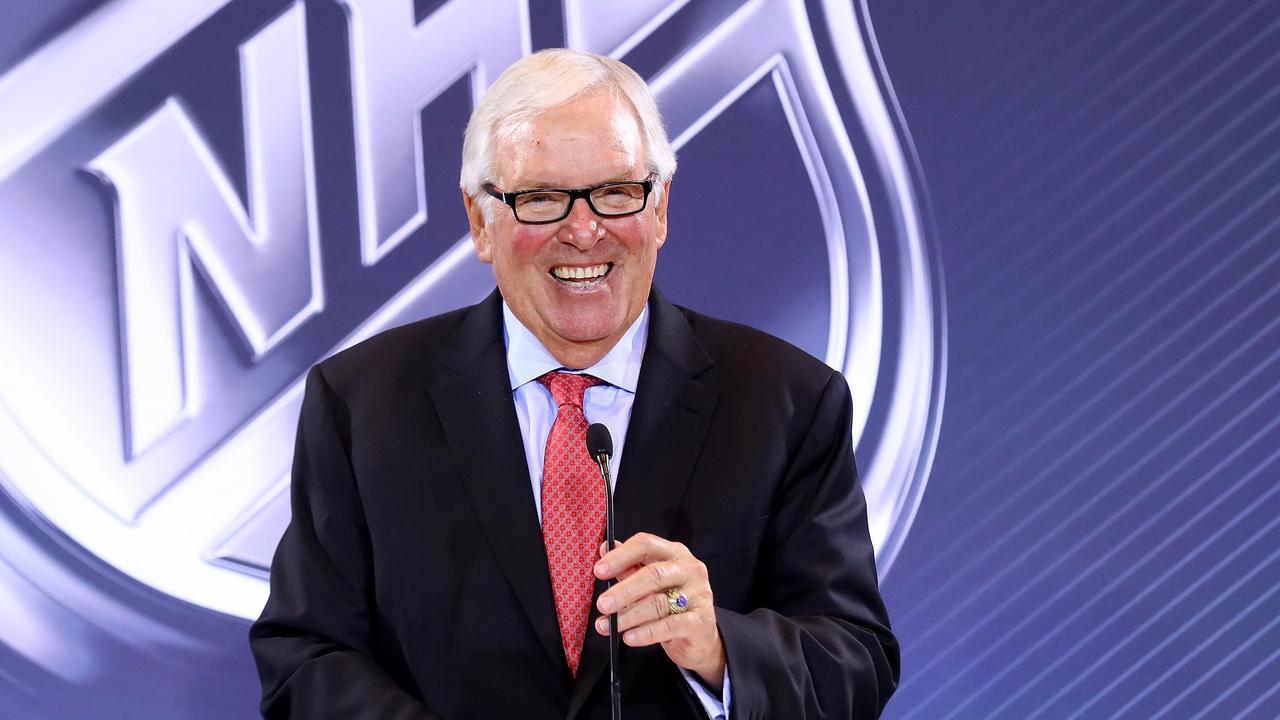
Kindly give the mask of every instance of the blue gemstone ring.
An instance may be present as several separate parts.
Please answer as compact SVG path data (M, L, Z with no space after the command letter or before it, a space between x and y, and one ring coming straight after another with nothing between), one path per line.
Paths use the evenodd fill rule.
M673 616L687 612L689 608L689 602L688 598L683 591L673 588L666 590L669 611Z

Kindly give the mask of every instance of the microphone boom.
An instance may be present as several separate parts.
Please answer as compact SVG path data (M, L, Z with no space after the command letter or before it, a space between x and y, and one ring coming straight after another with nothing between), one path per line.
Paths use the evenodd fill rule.
M587 450L599 467L603 479L606 501L606 546L611 552L615 546L615 528L612 486L609 465L609 461L613 453L613 445L611 435L607 427L600 423L594 423L587 428L586 439ZM620 701L620 681L617 675L618 662L618 637L617 614L609 615L610 685L611 713L613 720L621 720ZM606 584L610 587L615 583L611 580Z

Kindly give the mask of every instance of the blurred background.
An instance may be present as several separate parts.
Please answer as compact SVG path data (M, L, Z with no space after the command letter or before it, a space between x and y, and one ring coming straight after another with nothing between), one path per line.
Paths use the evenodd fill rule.
M569 0L49 0L0 4L0 717L26 718L254 718L259 693L245 632L264 601L271 552L288 518L288 470L303 374L318 359L386 328L478 300L493 286L489 270L471 257L457 186L461 133L473 101L512 60L542 47L574 46L629 62L654 87L681 158L657 283L672 300L783 336L846 373L854 392L856 444L886 601L903 646L903 681L886 718L1280 718L1280 228L1280 6L1263 1L925 3L918 0L637 0L624 4Z
M1280 718L1280 396L1280 35L1280 6L1266 2L944 3L871 2L871 16L929 188L946 284L949 346L946 407L933 474L911 534L883 587L905 650L903 685L886 716L894 718Z

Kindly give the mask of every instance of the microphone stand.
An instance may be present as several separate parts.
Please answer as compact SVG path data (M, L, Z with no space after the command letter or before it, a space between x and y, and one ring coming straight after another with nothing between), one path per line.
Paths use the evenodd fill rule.
M619 644L617 613L609 614L609 660L610 674L609 683L612 720L621 720L620 699L620 681L617 675ZM615 532L613 494L609 466L609 454L601 452L593 454L603 477L606 500L606 547L611 552L616 545ZM607 587L611 587L617 582L611 579L607 581Z

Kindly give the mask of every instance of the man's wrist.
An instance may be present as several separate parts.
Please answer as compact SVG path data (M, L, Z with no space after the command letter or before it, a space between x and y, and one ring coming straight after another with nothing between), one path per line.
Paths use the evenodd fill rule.
M718 696L722 694L727 660L723 643L717 633L715 660L704 667L689 668L697 676L704 686L711 690Z

